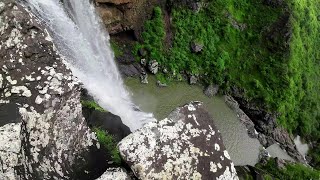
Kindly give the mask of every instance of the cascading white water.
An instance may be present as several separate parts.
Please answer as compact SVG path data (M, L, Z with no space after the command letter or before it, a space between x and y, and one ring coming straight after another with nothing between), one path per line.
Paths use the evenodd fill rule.
M84 85L87 90L102 107L114 114L120 116L123 122L132 130L139 128L145 123L154 120L153 115L142 112L136 110L135 106L132 102L129 94L124 86L123 82L114 60L114 55L111 49L109 41L110 37L103 26L99 17L96 13L94 6L87 0L64 0L62 4L60 0L22 0L22 4L30 9L36 16L43 21L49 30L55 44L60 53L65 57L68 64L73 73Z

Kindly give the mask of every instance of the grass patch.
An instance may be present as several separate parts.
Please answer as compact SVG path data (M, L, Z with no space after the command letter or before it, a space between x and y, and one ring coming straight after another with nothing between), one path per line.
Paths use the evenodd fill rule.
M96 103L95 101L81 100L81 102L82 106L87 108L96 110L102 112L108 112L105 110Z
M315 180L319 180L320 178L320 171L315 170L302 164L290 164L286 165L284 169L278 169L276 165L275 159L270 159L265 166L260 164L256 167L266 172L270 175L278 180L293 180L302 179Z
M93 131L95 132L99 142L103 149L104 148L111 156L113 161L116 165L120 165L121 163L121 157L119 151L117 147L117 144L113 136L109 134L105 131L103 130L98 128L94 128Z

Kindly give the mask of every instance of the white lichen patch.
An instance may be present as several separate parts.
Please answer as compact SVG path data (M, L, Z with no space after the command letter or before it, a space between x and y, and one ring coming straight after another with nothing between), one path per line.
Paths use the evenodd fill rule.
M12 95L13 94L16 94L27 97L31 97L32 93L31 95L31 92L27 87L23 86L13 86L11 90Z
M224 155L226 158L231 159L229 154L228 151L224 150Z
M215 145L215 150L218 151L220 151L220 147L219 144L215 143L214 147Z
M16 85L17 84L17 80L12 80L10 76L7 76L6 78L8 82L12 85Z
M217 171L217 167L216 163L212 162L210 162L210 171L214 173L218 172Z

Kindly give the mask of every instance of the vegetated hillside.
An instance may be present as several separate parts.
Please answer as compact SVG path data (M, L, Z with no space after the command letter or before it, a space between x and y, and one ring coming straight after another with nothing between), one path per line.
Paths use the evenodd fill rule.
M235 85L245 90L245 94L248 99L260 104L269 111L279 113L278 123L292 132L298 133L309 139L319 139L320 105L319 89L320 55L319 49L320 45L320 17L319 13L320 7L320 1L314 0L289 0L285 1L271 0L210 0L196 4L203 7L197 12L185 6L178 5L173 0L169 5L172 18L171 28L173 32L171 45L165 44L167 23L160 8L155 8L153 18L145 23L145 29L142 35L143 42L136 48L145 48L148 53L148 59L157 59L160 64L168 69L170 73L159 77L169 79L181 78L181 73L197 75L206 83L215 83L220 85L226 90ZM190 48L192 41L203 46L203 50L199 53L193 53Z

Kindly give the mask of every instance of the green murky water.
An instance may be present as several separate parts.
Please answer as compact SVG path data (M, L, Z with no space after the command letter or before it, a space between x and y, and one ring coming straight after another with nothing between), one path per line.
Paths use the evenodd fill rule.
M177 107L185 104L191 101L202 101L213 118L215 123L222 135L226 147L232 159L236 165L254 165L258 159L260 145L258 140L249 137L244 126L240 122L237 118L235 113L225 104L223 97L218 97L208 98L203 93L203 88L199 86L191 86L184 82L178 82L172 83L169 87L161 88L157 87L155 77L151 76L149 79L149 84L145 85L140 83L138 79L129 78L124 81L132 94L133 100L143 111L152 112L157 119L164 119L173 110Z

